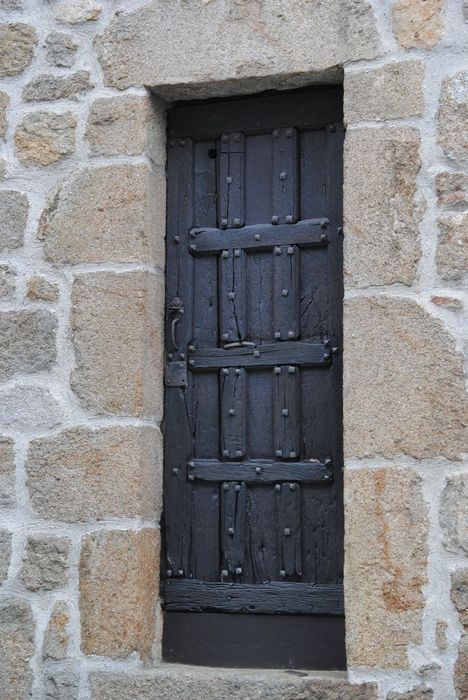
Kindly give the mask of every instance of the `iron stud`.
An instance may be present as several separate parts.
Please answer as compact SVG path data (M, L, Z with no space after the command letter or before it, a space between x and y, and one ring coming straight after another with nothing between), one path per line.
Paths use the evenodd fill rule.
M241 250L239 249L235 249L234 252L234 256L236 257L240 257L241 254Z
M181 147L185 147L186 143L186 140L185 139L181 139L180 141L180 145Z
M330 124L328 128L329 128L329 132L331 133L335 133L336 131L336 126L334 124Z
M189 361L189 366L193 367L194 365L195 367L195 360L191 359Z
M241 373L241 369L240 368L237 368L235 369L235 373L238 377Z
M227 227L228 223L228 220L224 218L221 221L221 223L223 227Z
M332 463L332 459L329 457L327 457L324 462L325 466L330 467Z
M279 366L275 366L274 369L274 373L277 374L281 374L281 367Z
M290 489L291 491L295 491L296 489L296 485L295 483L291 483L290 485Z
M238 575L242 574L242 567L238 566L240 567L236 567L235 572Z
M229 575L227 570L225 569L224 568L221 572L221 576L223 577L227 577Z
M282 569L282 571L281 569L279 573L281 578L282 577L284 578L286 575L286 571Z
M253 356L257 358L260 357L260 351L257 349L253 351Z
M289 414L289 409L285 408L283 408L281 412L282 416L287 417Z
M293 366L289 366L288 368L288 372L292 374L294 374L296 370L297 369Z
M189 234L191 238L195 238L196 236L196 232L194 230L190 230Z
M323 229L327 227L328 225L328 220L322 220L321 223L321 228Z
M288 291L287 289L283 289L281 292L281 294L283 297L287 297L289 292Z
M170 141L169 144L169 145L172 149L175 145L175 142L174 141Z
M238 218L234 218L234 219L233 223L235 227L240 227L241 225L241 220Z
M263 470L262 471L262 467L259 466L255 468L255 471L257 475L260 475L261 474Z
M222 339L225 341L227 341L229 338L229 334L227 333L223 333L222 335Z
M320 242L326 242L328 239L328 237L326 233L322 233L320 236Z
M223 368L222 371L223 375L228 375L229 373L229 369L227 368Z
M224 483L223 486L223 490L225 491L229 491L230 487L228 483Z
M175 235L174 237L174 241L177 245L180 241L180 237L179 235Z
M281 337L281 333L278 331L277 330L274 334L274 338L276 339L280 339Z
M292 255L294 253L294 249L293 246L288 246L288 251L287 249L288 254Z
M291 534L291 532L290 528L284 528L284 535L286 536L290 536Z
M172 473L175 475L177 475L179 471L180 470L176 467L175 466L172 470Z
M293 129L291 128L287 128L285 132L286 137L289 138L293 136Z
M190 481L194 481L195 477L193 474L189 474L188 476L188 480Z
M279 450L275 450L275 456L280 457L284 456L283 455L283 454L282 450L278 449Z
M185 353L181 352L180 355L180 357L183 361L185 358Z
M228 258L229 256L229 254L228 250L223 250L222 253L222 258Z
M228 532L230 535L234 535L234 529L233 527L229 527L228 530Z
M236 450L235 452L235 456L240 458L241 456L242 458L242 451L240 450Z
M170 569L166 570L166 575L167 577L171 577L173 573L174 572Z
M189 461L191 462L188 462L188 466L191 470L192 469L196 466L195 465L193 461Z
M226 177L226 183L228 184L232 184L233 179L231 178L233 177L230 176Z
M221 140L224 142L226 142L228 139L228 135L225 133L224 132L221 136Z
M194 344L190 344L188 347L189 352L194 352L196 350L196 346Z
M240 492L241 488L242 487L238 484L235 485L235 490L236 492Z
M235 134L233 139L236 143L240 142L240 134Z
M184 574L184 572L181 568L179 571L178 569L178 574L179 576L183 576Z
M331 479L331 475L327 474L324 475L324 480L328 480L327 481Z
M234 300L235 296L235 293L233 291L229 291L231 292L228 292L228 299L230 300Z
M273 215L271 220L272 222L272 224L277 224L279 220L279 219L278 215Z
M287 175L286 172L281 172L279 176L280 178L280 180L286 180Z
M229 414L230 416L234 416L235 414L235 410L234 408L230 408L229 410Z
M257 233L257 234L254 235L254 239L257 241L260 241L261 239L261 235Z
M280 484L276 484L275 486L275 490L277 491L281 491L281 486Z
M171 360L173 359L173 353L168 353L168 359Z
M229 451L224 449L222 452L222 455L225 457L229 457ZM229 486L225 485L224 488L224 490L228 490L229 488Z
M289 458L294 458L296 457L296 453L295 451L291 451L289 456L291 457Z
M289 224L293 222L293 218L292 215L287 215L285 218L286 223L290 223Z
M196 245L192 243L192 244L189 245L190 250L192 251L196 251Z
M272 137L274 138L278 138L279 136L279 132L278 130L274 130L272 133Z
M293 331L288 331L288 338L293 339L295 335Z

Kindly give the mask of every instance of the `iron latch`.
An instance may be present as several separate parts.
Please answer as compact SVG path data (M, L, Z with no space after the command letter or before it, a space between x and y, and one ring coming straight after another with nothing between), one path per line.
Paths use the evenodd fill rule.
M166 364L165 371L165 384L170 387L187 387L187 366L185 361L174 361Z

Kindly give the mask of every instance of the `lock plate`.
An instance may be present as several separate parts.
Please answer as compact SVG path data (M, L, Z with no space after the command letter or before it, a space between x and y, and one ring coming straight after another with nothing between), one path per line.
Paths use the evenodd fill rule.
M187 366L185 361L174 361L166 364L165 373L165 382L166 386L173 387L187 387Z

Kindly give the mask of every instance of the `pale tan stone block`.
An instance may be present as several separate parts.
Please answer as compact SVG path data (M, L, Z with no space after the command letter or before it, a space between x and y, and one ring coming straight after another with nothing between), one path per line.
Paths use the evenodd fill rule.
M19 159L23 162L46 166L55 163L73 153L75 149L75 133L77 120L74 114L70 112L61 113L47 112L34 112L26 115L17 128L14 139Z
M47 311L39 310L0 311L0 337L4 338L0 346L0 379L7 379L19 372L29 372L42 371L50 369L56 359L56 335L57 319Z
M468 71L461 71L445 79L442 84L438 114L438 143L446 156L456 161L468 162Z
M20 575L20 579L24 586L32 591L48 591L66 586L68 579L70 540L64 537L57 537L42 535L34 535L28 537Z
M91 696L92 700L159 700L172 700L177 697L210 700L311 700L377 700L377 685L373 683L352 683L344 679L319 677L313 673L300 675L286 673L282 670L271 669L267 671L255 669L224 669L175 665L172 670L170 664L164 664L152 672L132 671L95 671L90 675Z
M423 84L425 70L424 61L412 60L390 63L378 68L349 73L345 71L344 90L344 114L346 123L370 120L378 121L413 116L418 116L422 114L424 107Z
M72 291L72 338L75 351L76 366L72 373L72 386L83 405L93 413L106 414L162 417L162 338L164 287L161 276L142 272L120 273L97 273L81 274L75 278Z
M418 458L444 456L457 460L465 447L463 422L464 392L462 357L455 350L453 341L439 320L431 316L413 300L398 298L362 297L345 301L344 336L344 437L346 457L391 456L405 454Z
M435 633L435 637L436 645L438 649L443 651L447 649L448 645L447 632L448 624L446 620L437 620L436 624Z
M420 140L418 132L406 127L384 127L379 129L364 128L348 130L345 143L344 214L345 223L344 258L345 284L352 287L362 287L398 283L411 284L415 276L420 255L419 225L425 208L416 197L416 180L421 164L419 148Z
M63 76L59 76L51 74L42 74L35 77L27 84L23 90L22 96L24 101L51 101L59 99L74 99L82 93L91 89L93 85L90 79L90 73L84 70L80 70L72 74Z
M393 6L393 29L398 42L403 48L417 48L430 49L440 41L444 29L443 12L443 0L396 0Z
M55 14L56 19L60 22L74 25L96 20L99 18L102 10L102 5L92 0L64 0L58 4Z
M5 529L0 528L0 585L7 579L11 556L11 543L12 537L11 532Z
M78 700L79 694L79 685L80 677L76 670L76 665L69 664L67 665L58 667L50 666L44 673L44 700Z
M7 265L0 265L0 300L9 300L15 295L16 285L16 275L12 268Z
M458 649L458 656L454 668L454 682L457 700L465 700L468 696L468 633L465 632L461 637Z
M145 262L163 265L164 258L165 178L161 173L154 173L145 165L124 164L77 171L50 194L39 224L39 238L44 241L45 253L50 262L72 264L87 262Z
M387 695L387 700L431 700L433 697L433 691L430 687L429 689L424 683L408 691L400 692L394 691L390 691Z
M0 684L2 700L18 700L30 697L32 687L33 675L29 662L34 653L34 635L35 627L33 617L29 603L12 596L1 596L0 601Z
M53 65L59 67L71 67L74 63L76 53L80 45L68 34L54 31L48 35L45 42L46 49L46 57L48 62Z
M45 660L61 660L67 657L70 634L69 633L70 613L67 602L61 601L57 601L54 605L52 611L44 636L43 650L42 655Z
M0 435L0 506L10 506L14 504L15 496L15 469L14 444L12 439Z
M462 568L455 570L452 574L451 598L458 612L460 621L464 627L468 627L468 568Z
M405 669L409 667L407 645L422 643L422 610L424 606L423 587L426 581L427 550L426 545L428 523L426 509L419 476L413 470L389 468L345 470L345 597L347 633L347 658L349 666L362 666Z
M116 16L94 44L108 85L121 89L134 85L157 86L157 93L165 99L212 96L215 90L222 94L260 91L268 88L310 84L312 77L327 69L334 69L344 61L376 57L380 49L374 13L368 0L312 3L307 0L295 0L293 12L290 0L265 0L261 3L203 2L189 0L182 4L153 2L135 11ZM200 50L200 36L208 50Z
M162 440L159 432L151 428L129 427L118 427L95 429L81 427L66 430L55 436L40 438L31 442L27 463L27 482L33 509L43 517L71 522L91 521L112 518L128 518L139 517L150 519L158 515L161 508L162 476Z
M21 192L10 190L2 190L0 193L0 249L15 249L22 246L29 210L29 204L27 196Z
M468 213L456 213L444 214L438 218L439 232L438 243L436 257L437 271L443 280L456 282L462 280L464 276L468 274Z
M468 555L468 474L461 473L449 476L446 481L446 485L442 494L439 520L443 536L443 543L446 550L454 554L463 555Z
M438 205L454 209L458 208L462 209L468 207L468 175L462 172L441 172L436 177L436 188Z
M0 77L13 76L20 74L32 61L35 46L37 43L37 36L34 28L26 24L20 23L0 24Z
M41 276L34 276L29 279L27 284L26 297L31 300L36 301L44 301L54 303L59 299L59 287L57 283L52 282Z
M10 102L10 98L8 94L4 92L0 92L0 139L5 139L8 126L7 117L7 110L9 106Z
M148 96L127 95L122 97L99 98L92 103L87 124L86 136L92 155L136 155L148 151L156 163L165 163L165 144L164 121L160 106L153 104L153 100Z
M82 649L85 654L96 654L113 658L121 658L138 651L143 659L149 659L156 631L155 610L158 596L159 576L159 530L146 529L141 531L99 531L86 536L83 541L80 563L80 590L81 634Z

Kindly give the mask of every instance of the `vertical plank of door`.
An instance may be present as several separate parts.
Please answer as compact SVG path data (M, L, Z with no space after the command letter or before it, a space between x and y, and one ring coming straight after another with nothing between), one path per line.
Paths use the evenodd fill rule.
M229 574L239 576L243 574L243 568L245 549L246 515L246 483L224 482L221 488L221 545L223 560L223 567L222 576L225 577Z
M191 498L191 485L187 478L187 462L193 453L192 387L166 387L165 398L165 414L171 417L171 433L177 435L177 439L165 440L165 539L168 570L173 576L187 576L189 567ZM175 359L179 359L186 351L192 330L192 303L193 261L188 253L189 231L193 221L193 184L192 177L193 155L193 143L191 139L179 139L169 144L168 161L168 176L169 180L168 205L172 214L168 219L167 300L178 296L184 305L185 313L177 325L177 338L178 350ZM170 320L166 339L171 337ZM181 519L180 513L186 514Z
M224 345L234 342L239 342L245 339L245 300L246 264L244 251L240 249L222 250L219 259L219 275L220 325L221 340Z
M274 270L274 338L278 340L287 340L296 339L299 334L299 261L300 251L298 247L294 245L274 246L273 252Z
M273 368L274 382L274 450L276 458L287 459L296 459L300 458L298 427L300 422L299 418L299 369L294 366L277 366Z
M298 147L298 139L297 130L292 127L274 129L272 136L273 165L272 169L273 187L272 185L273 203L272 223L295 223L299 218Z
M221 397L222 437L221 436L222 457L228 459L240 459L245 455L246 443L246 386L247 378L245 368L224 368L220 371Z
M280 485L279 494L278 523L281 558L281 568L279 573L281 577L302 576L302 568L301 515L301 489L299 485L295 483L284 483Z
M222 134L219 143L218 172L219 176L218 187L218 200L219 204L218 215L220 228L233 228L243 226L245 222L245 137L241 132Z

